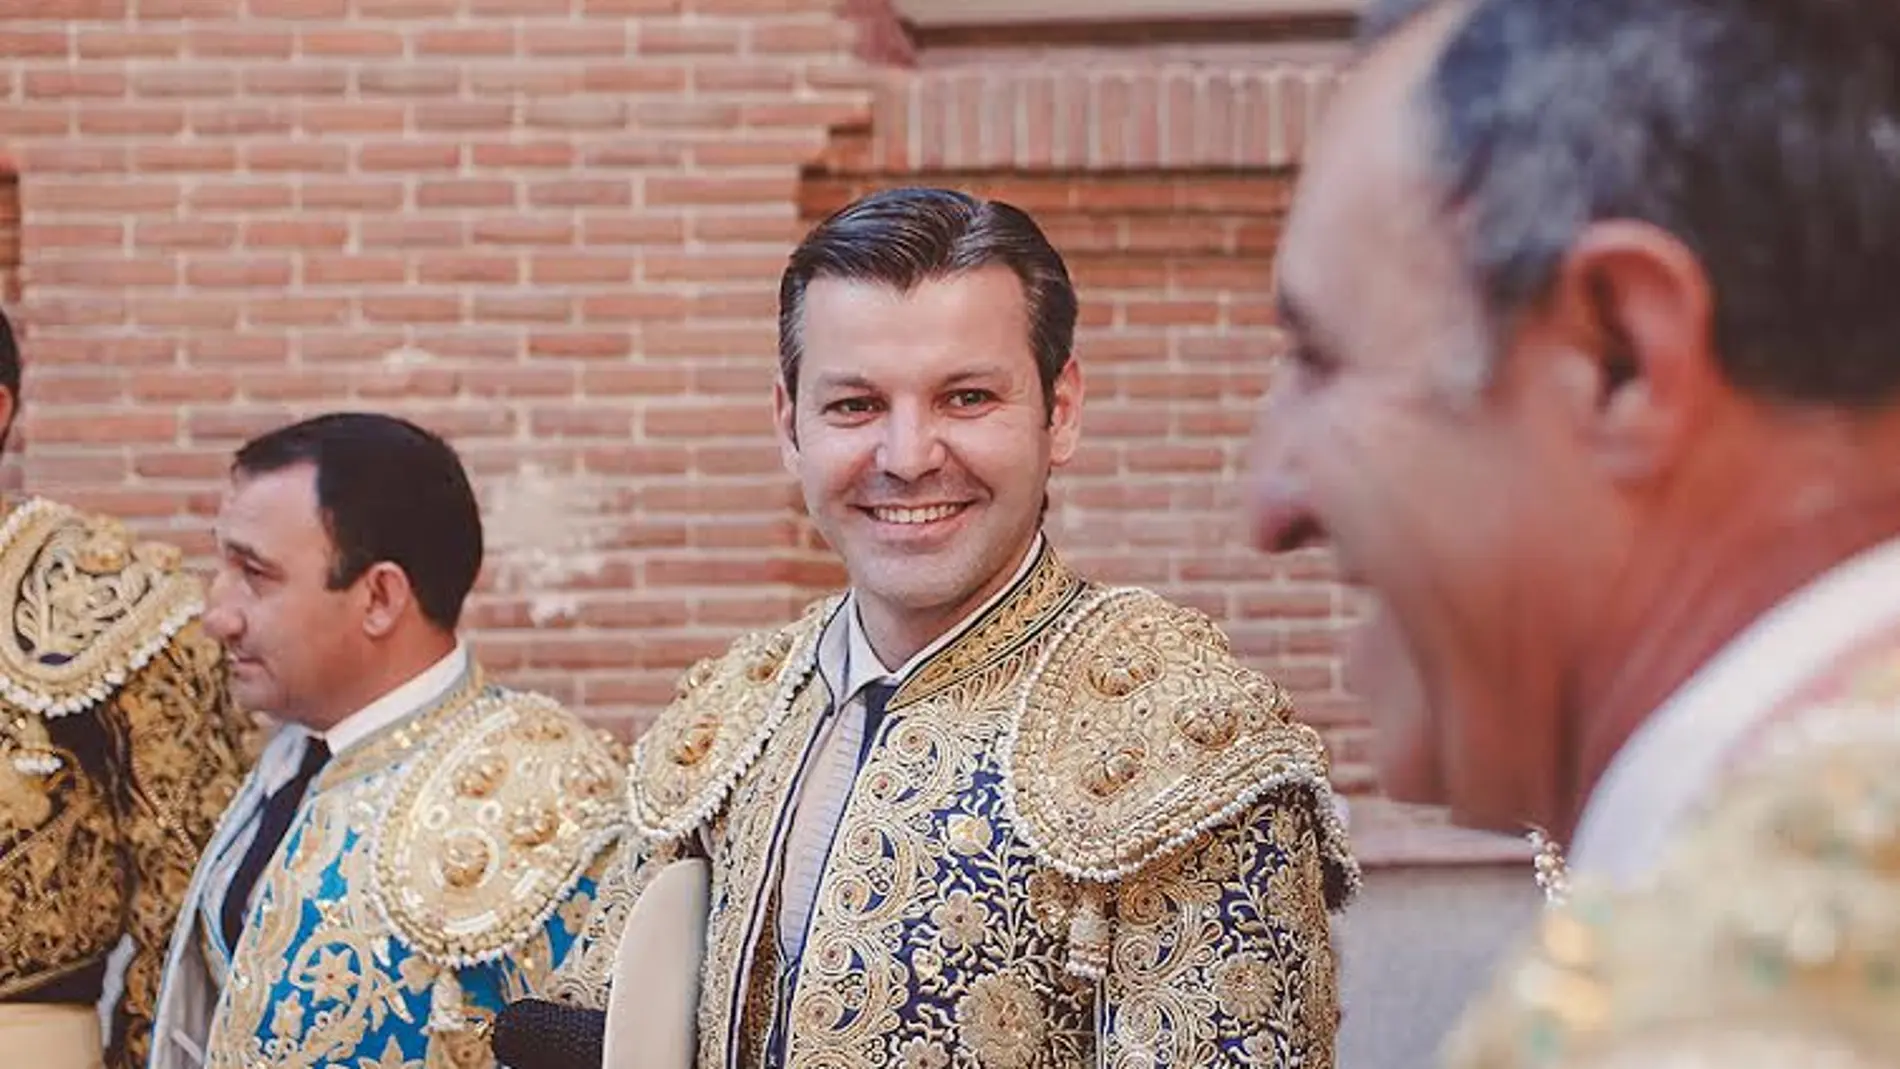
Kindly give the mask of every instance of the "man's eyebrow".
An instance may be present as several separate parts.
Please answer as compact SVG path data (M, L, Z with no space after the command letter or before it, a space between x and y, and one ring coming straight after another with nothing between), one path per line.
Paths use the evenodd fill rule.
M251 546L241 541L221 536L218 541L226 554L243 560L270 574L281 574L281 569L279 565Z
M863 375L853 372L825 372L818 375L813 385L825 389L851 389L874 390L875 386Z

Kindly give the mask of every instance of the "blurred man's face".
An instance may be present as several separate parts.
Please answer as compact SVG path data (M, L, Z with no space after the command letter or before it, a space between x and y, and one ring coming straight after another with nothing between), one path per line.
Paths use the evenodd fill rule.
M1348 677L1365 698L1380 730L1380 761L1388 790L1402 799L1448 803L1465 822L1503 828L1555 819L1564 769L1563 694L1579 628L1605 583L1596 490L1562 361L1543 359L1531 335L1493 345L1429 177L1429 124L1416 101L1417 86L1448 27L1446 13L1425 17L1378 49L1329 107L1323 138L1312 149L1282 245L1279 278L1283 322L1294 348L1263 411L1254 478L1257 540L1270 551L1330 539L1346 582L1369 589L1380 608L1356 646Z

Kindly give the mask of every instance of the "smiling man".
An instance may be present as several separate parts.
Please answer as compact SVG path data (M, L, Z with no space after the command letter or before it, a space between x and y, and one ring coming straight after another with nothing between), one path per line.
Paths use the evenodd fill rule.
M197 869L167 959L153 1042L152 1069L301 1069L319 1066L490 1066L488 1027L506 1001L539 991L570 948L622 819L622 768L609 747L554 700L489 683L456 631L482 561L482 528L474 494L453 448L421 427L383 415L343 412L267 433L239 450L218 524L220 559L204 623L231 655L231 688L240 701L285 723L232 803Z
M1887 0L1374 0L1362 54L1311 149L1280 252L1279 293L1295 347L1263 419L1258 471L1259 539L1273 550L1330 537L1349 576L1374 588L1384 606L1355 675L1380 718L1388 786L1475 825L1512 830L1533 821L1572 843L1571 893L1453 1042L1450 1061L1461 1068L1900 1065L1900 465L1900 55L1900 8Z
M868 196L819 225L794 252L782 283L777 433L815 524L844 560L852 585L785 628L749 636L684 676L679 697L638 745L630 775L639 841L587 933L593 947L562 988L571 1001L605 1007L611 960L629 908L669 860L695 852L710 857L712 878L697 1040L699 1066L1033 1067L1088 1064L1331 1066L1338 1009L1328 916L1357 880L1335 816L1322 745L1274 684L1237 664L1211 622L1145 591L1101 587L1067 569L1040 532L1049 475L1076 451L1083 398L1081 367L1070 357L1077 302L1062 259L1022 211L947 190L905 189Z

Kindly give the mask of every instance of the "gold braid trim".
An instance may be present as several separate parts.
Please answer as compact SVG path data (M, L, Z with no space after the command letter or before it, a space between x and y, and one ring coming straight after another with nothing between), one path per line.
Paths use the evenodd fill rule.
M1361 877L1332 804L1326 753L1317 732L1291 719L1291 704L1280 687L1235 661L1226 638L1208 618L1143 589L1094 591L1064 618L1019 690L1015 723L1003 741L1005 800L1013 823L1044 861L1074 879L1104 883L1121 880L1236 817L1270 793L1289 793L1310 803L1326 872L1329 904L1338 909L1356 892Z
M109 698L203 608L198 583L177 571L182 556L175 547L155 542L134 542L126 528L115 520L87 516L69 507L35 497L14 508L0 527L0 590L13 592L11 628L0 640L0 699L22 710L52 718L83 711Z
M623 769L608 745L569 711L549 697L494 687L436 730L435 740L405 772L373 842L372 902L394 930L424 957L441 966L459 969L500 958L537 936L549 917L566 901L594 859L625 832Z

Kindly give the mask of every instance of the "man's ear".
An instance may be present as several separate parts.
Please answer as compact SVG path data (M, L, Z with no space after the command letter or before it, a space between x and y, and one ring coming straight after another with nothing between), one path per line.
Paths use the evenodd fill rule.
M1081 429L1081 415L1085 390L1082 372L1078 361L1071 357L1051 385L1053 395L1050 415L1051 439L1051 462L1054 467L1064 465L1072 458L1079 444Z
M773 397L774 425L780 448L782 463L788 472L795 477L799 475L795 401L781 377L775 384Z
M0 446L11 440L11 434L18 411L18 401L14 390L0 386Z
M1726 388L1715 345L1710 284L1698 258L1674 236L1645 222L1615 221L1591 225L1566 254L1542 314L1560 325L1567 368L1579 373L1564 377L1574 402L1572 410L1584 424L1606 474L1621 481L1649 482L1659 478L1676 464L1691 432Z
M360 581L368 597L363 626L366 634L373 638L382 638L392 633L414 600L414 592L406 572L398 565L389 561L380 561L370 566Z

